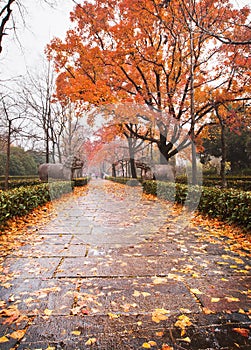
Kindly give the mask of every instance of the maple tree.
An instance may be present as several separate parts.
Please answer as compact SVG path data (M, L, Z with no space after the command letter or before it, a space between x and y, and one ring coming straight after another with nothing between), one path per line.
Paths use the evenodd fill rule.
M114 106L119 103L141 106L141 113L133 112L139 122L146 123L148 128L154 129L154 135L138 133L131 126L133 116L124 115L129 119L124 121L128 130L137 138L157 144L161 155L160 163L164 163L177 153L191 144L190 135L195 140L208 122L207 117L215 108L209 97L213 94L217 95L224 85L223 76L225 70L224 63L226 58L238 65L248 67L248 62L238 62L222 44L215 42L213 36L193 24L187 13L190 2L171 1L167 6L162 6L162 1L124 1L118 2L110 0L103 1L99 0L92 3L86 2L77 4L70 17L76 27L68 31L64 42L57 38L53 39L47 50L49 57L54 60L58 74L57 85L57 94L60 99L67 97L80 101L88 107L109 104ZM249 14L248 8L233 11L228 0L217 4L217 9L208 11L207 2L198 2L197 21L210 28L224 28L223 14L231 27L228 31L236 31L239 25L245 23ZM236 99L234 92L230 95L221 93L222 101L217 101L219 105ZM250 80L250 72L246 71L239 85ZM232 84L236 85L239 77L231 75ZM238 97L246 92L239 88ZM218 70L214 68L216 61ZM223 16L218 16L220 10ZM148 113L143 106L147 106ZM190 110L193 102L193 111ZM248 53L246 45L244 49Z

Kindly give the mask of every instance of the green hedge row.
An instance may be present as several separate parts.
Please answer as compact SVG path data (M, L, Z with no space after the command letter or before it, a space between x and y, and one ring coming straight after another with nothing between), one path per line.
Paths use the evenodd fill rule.
M200 186L188 186L183 184L157 181L142 181L143 191L146 193L155 195L166 200L173 201L185 205L191 209L197 209L201 212L209 215L212 217L219 218L227 222L237 224L250 231L251 228L251 192L247 192L230 189L224 189ZM122 183L128 184L128 179L112 178L108 178L111 180Z
M246 191L251 191L251 180L250 176L244 176L240 177L236 176L237 177L231 176L227 176L226 179L228 188L232 188L241 190ZM210 187L221 187L221 179L218 177L203 177L203 186ZM186 176L180 175L176 177L175 181L178 183L183 184L187 184L188 180Z
M0 191L0 227L9 219L16 216L22 216L28 213L33 209L39 206L44 204L52 199L58 198L65 193L69 193L72 189L71 183L67 182L57 182L53 183L43 183L38 185L32 186L22 187L14 189L7 191Z
M28 213L33 209L39 206L44 204L49 201L60 197L64 194L71 192L73 187L78 186L84 186L89 182L90 178L85 176L84 178L74 179L72 182L68 181L58 181L47 183L41 183L41 181L37 184L30 186L25 186L19 187L6 191L0 191L0 228L8 220L13 217L18 216L22 216Z
M36 178L31 179L33 178L25 179L14 180L12 178L9 182L9 190L12 189L21 187L32 186L41 184L41 180L40 180ZM84 178L79 178L71 180L73 181L72 187L80 186L83 186L87 184L90 179L89 177L82 177ZM0 181L0 189L4 191L5 185L4 181Z
M82 177L84 178L79 178L73 179L73 185L74 187L78 187L87 185L90 180L90 177Z
M23 179L15 180L11 179L8 183L9 190L10 189L17 188L27 186L31 186L41 184L41 181L39 179L35 178L31 179ZM0 181L0 189L3 190L5 189L5 183L4 181Z

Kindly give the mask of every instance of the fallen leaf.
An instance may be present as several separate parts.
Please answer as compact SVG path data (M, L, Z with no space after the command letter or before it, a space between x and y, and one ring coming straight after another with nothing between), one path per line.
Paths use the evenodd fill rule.
M240 308L238 311L238 313L245 314L246 312L242 309Z
M220 300L220 298L217 298L213 297L212 299L211 297L211 302L214 303L221 301Z
M245 337L249 337L249 330L244 328L233 328L233 332L234 331L240 334Z
M14 331L10 336L11 338L19 340L25 335L26 331L27 330L16 330L18 331Z
M81 331L75 330L76 331L72 331L71 334L78 336L81 334Z
M165 315L170 313L170 311L169 310L161 309L155 309L152 314L152 320L157 323L159 323L161 321L168 319L168 316Z
M185 328L193 324L191 323L193 322L191 322L189 317L185 315L180 315L178 318L178 319L175 324L175 326L181 328L182 332L181 330L181 336L182 336L186 333Z
M203 307L203 312L207 315L215 313L213 312L215 311L210 310L209 308Z
M142 348L150 349L151 347L151 345L150 344L145 342L145 343L142 344Z
M97 339L95 338L90 338L86 341L85 345L90 346L96 343L97 341Z
M195 294L202 295L200 294L205 294L198 289L196 287L195 289L191 289L191 292Z
M191 339L188 337L184 338L182 338L182 341L189 343L191 343Z
M156 332L156 336L161 337L165 334L164 333L163 331L158 331L160 332Z
M229 302L236 302L240 301L240 299L235 297L225 297L225 299Z
M168 346L170 345L164 344L163 343L161 350L173 350L173 347Z
M154 277L153 284L155 284L156 285L166 283L167 282L167 278L156 277L155 279Z
M2 336L0 339L0 343L4 343L9 341L9 340L6 336Z
M112 313L111 313L106 314L108 315L110 319L116 319L120 317L120 315Z
M148 343L152 346L157 346L157 343L154 341L149 341Z
M136 290L135 290L133 294L134 297L139 297L141 294L141 292L140 292Z
M45 308L44 313L46 316L50 316L52 314L53 310L46 309Z

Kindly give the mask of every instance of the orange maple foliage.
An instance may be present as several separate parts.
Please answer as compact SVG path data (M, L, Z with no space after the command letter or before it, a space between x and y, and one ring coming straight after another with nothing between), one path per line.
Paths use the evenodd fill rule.
M68 31L64 42L56 37L47 48L48 56L54 60L58 72L57 87L58 97L63 99L66 95L73 100L81 101L92 106L97 106L105 104L129 103L148 106L148 110L159 112L153 113L155 136L151 141L156 143L166 160L190 144L191 122L190 106L191 102L191 79L194 79L194 114L196 133L200 133L207 122L207 117L214 109L211 96L217 96L217 103L222 105L227 101L233 101L247 93L247 84L250 80L250 68L247 47L234 48L229 56L230 49L218 42L199 26L192 25L188 13L190 2L174 0L166 6L159 0L124 0L119 2L112 0L97 0L93 2L85 2L77 5L71 15L75 28ZM234 10L228 0L217 3L211 0L197 2L196 20L205 27L220 30L229 35L237 31L240 24L245 23L250 13L248 9ZM169 132L169 126L178 120L180 127ZM136 115L142 121L153 121L147 115ZM243 37L251 34L247 27L242 33ZM181 137L181 129L186 130L187 138ZM232 67L239 74L232 74ZM151 140L148 134L145 140ZM114 113L115 120L119 117ZM230 26L225 26L226 21Z

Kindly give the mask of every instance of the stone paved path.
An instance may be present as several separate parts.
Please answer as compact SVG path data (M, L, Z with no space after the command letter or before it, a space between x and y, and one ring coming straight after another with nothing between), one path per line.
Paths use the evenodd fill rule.
M125 187L102 180L94 180L88 186L88 191L80 197L73 197L55 204L57 216L30 237L30 243L4 258L0 294L2 306L0 332L0 349L64 349L68 350L85 349L141 349L145 348L160 349L251 349L251 301L250 252L231 250L229 238L215 234L204 225L198 226L190 224L182 230L179 226L179 219L169 205L143 195L140 187Z

